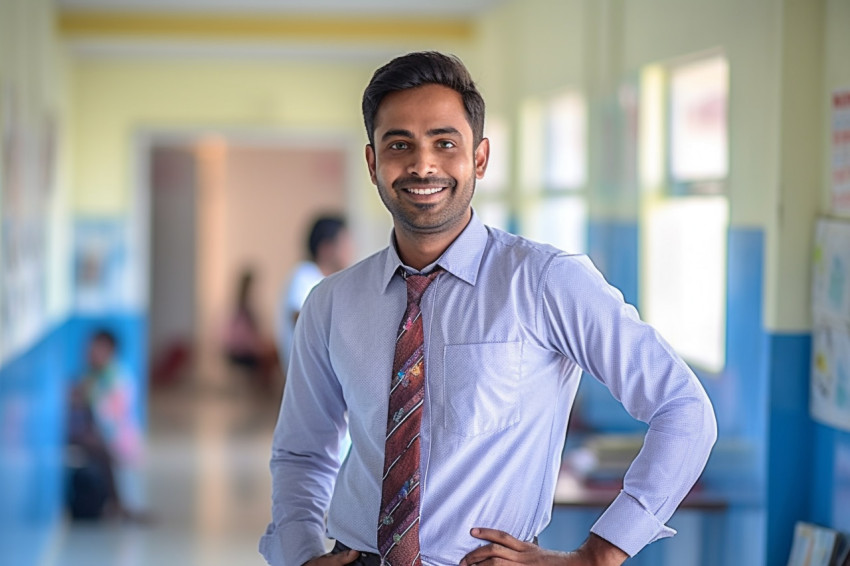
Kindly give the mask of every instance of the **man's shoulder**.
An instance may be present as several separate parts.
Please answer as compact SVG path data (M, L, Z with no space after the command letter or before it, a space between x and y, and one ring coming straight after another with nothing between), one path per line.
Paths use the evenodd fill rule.
M491 258L499 262L517 263L542 269L556 259L560 262L570 263L576 261L582 262L586 256L565 251L550 244L537 241L488 226L489 238L490 243L488 252Z

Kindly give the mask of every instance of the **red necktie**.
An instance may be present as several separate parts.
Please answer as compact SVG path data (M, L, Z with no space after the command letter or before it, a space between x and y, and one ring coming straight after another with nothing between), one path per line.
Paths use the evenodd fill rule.
M427 276L402 274L407 284L407 308L399 329L394 359L389 406L381 507L378 529L378 549L385 562L392 566L420 566L419 519L420 446L419 437L425 390L424 335L419 304L423 293L441 270L437 268Z

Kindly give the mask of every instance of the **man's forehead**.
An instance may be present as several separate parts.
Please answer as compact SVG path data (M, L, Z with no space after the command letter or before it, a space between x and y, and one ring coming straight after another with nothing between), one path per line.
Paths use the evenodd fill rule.
M441 85L431 84L409 89L388 93L379 104L375 118L375 133L379 130L413 130L440 131L453 129L461 133L471 129L461 95L457 91Z

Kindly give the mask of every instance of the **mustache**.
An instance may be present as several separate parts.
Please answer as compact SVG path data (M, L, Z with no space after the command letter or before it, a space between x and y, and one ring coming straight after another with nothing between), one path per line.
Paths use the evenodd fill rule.
M438 177L406 177L397 179L392 184L393 189L403 189L420 187L425 186L444 186L450 188L454 188L457 184L454 179L446 177L442 178Z

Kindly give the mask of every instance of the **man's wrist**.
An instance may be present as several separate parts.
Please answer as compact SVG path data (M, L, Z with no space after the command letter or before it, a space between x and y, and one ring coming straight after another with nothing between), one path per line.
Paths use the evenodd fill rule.
M589 536L577 551L586 560L589 565L596 566L620 566L629 556L628 554L613 544L592 532Z

